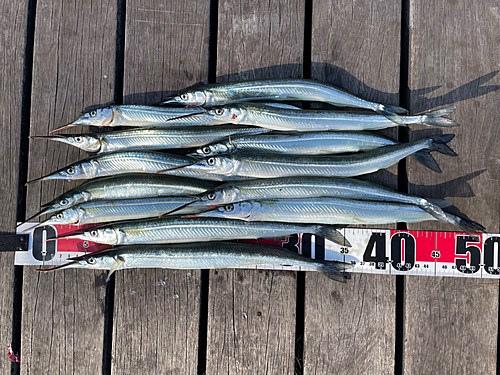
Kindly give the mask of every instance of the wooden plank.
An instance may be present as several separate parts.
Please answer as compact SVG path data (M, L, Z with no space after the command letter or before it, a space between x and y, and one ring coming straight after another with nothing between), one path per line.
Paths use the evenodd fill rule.
M334 283L318 274L306 273L304 347L304 374L321 374L327 372L358 373L392 373L394 366L395 330L395 277L366 275L354 275L347 284ZM401 10L399 2L333 1L313 3L312 34L312 78L339 86L365 99L392 105L398 105L400 37L400 18ZM365 178L397 188L396 166L387 171L379 172ZM394 129L385 133L393 138L397 134Z
M295 301L295 272L239 270L229 270L211 271L210 278L208 344L207 349L207 374L257 374L261 373L278 374L294 374Z
M295 273L287 272L265 272L250 270L239 270L226 273L211 271L209 300L207 360L207 373L247 374L270 373L294 373L294 350L296 286ZM219 4L217 51L217 82L286 77L300 77L302 73L304 2L300 0L243 1L237 2L222 0Z
M31 121L31 135L45 135L51 130L75 119L85 107L110 102L113 97L114 58L116 19L116 3L112 1L87 1L79 0L74 2L58 1L39 1L37 5L33 70ZM27 268L24 273L22 339L23 373L48 373L56 371L64 373L97 373L101 371L104 315L105 273L96 271L72 270L40 275ZM30 147L28 179L33 179L52 172L84 157L84 154L69 146L36 140ZM39 210L40 206L76 184L45 182L28 186L27 207L27 217Z
M425 189L435 197L448 197L463 214L484 225L489 232L499 233L500 198L498 194L499 174L498 126L500 115L498 111L500 80L498 76L498 32L499 12L496 2L483 0L472 3L459 0L444 2L437 6L431 1L415 0L410 2L410 87L411 111L415 113L443 106L456 105L458 109L451 117L462 125L458 128L444 129L443 133L454 133L457 137L449 144L460 156L453 158L438 154L434 156L444 172L440 176L410 161L408 167L409 180L415 184L430 185L442 184L436 189ZM406 322L405 373L436 373L495 374L497 362L498 298L498 281L424 278L409 277L406 281ZM457 230L452 226L433 222L410 227L443 230ZM438 87L432 92L422 96L419 91L431 87ZM424 188L414 187L410 192L418 194ZM440 134L435 129L424 134ZM461 178L472 173L476 178ZM423 137L416 133L412 138Z
M116 280L113 354L112 363L113 373L151 373L194 374L197 370L199 312L200 308L200 271L138 270L119 274ZM209 2L204 1L184 2L143 0L127 2L126 15L124 81L124 102L128 104L152 104L160 101L176 91L207 79Z
M2 69L0 76L0 87L2 94L0 98L0 113L1 133L0 153L2 161L0 168L2 179L0 194L2 201L1 206L4 211L0 218L0 233L12 233L12 229L16 224L16 209L18 186L19 154L21 114L22 82L27 1L1 2L0 7L0 27L3 31L0 35L0 65ZM5 348L10 344L12 335L12 290L14 254L0 253L0 314L0 344ZM0 373L10 373L11 361L3 354L0 358Z

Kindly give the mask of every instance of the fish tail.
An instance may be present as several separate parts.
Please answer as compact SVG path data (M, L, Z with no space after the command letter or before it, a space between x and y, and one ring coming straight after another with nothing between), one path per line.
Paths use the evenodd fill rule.
M345 283L347 279L350 279L350 274L346 273L347 270L353 267L353 264L341 262L334 261L330 261L316 260L320 264L317 269L320 273L324 275L328 278L340 282Z
M437 162L431 154L426 150L421 150L411 155L414 159L426 167L430 169L435 172L440 173L442 172Z
M431 144L429 147L430 151L436 151L443 154L451 156L457 156L457 155L450 147L445 144L449 142L456 136L453 134L446 134L439 136L430 138L431 140Z
M486 230L486 228L480 224L474 221L456 216L448 213L445 213L448 223L455 225L463 231L469 234L484 233Z
M442 109L428 112L422 115L423 117L421 124L430 126L445 127L456 127L460 125L453 120L445 117L455 111L456 107L449 107Z
M318 226L314 234L329 240L338 244L342 246L350 247L352 246L350 243L337 229L340 226L326 225Z
M376 112L384 116L393 122L401 126L406 126L404 119L398 114L407 114L407 110L401 107L388 105L378 104L374 109Z
M455 137L452 133L443 135L431 138L425 141L427 145L426 149L415 152L412 156L417 161L433 171L441 174L441 170L435 159L434 159L430 153L432 151L436 151L443 154L451 156L458 156L450 147L445 144L449 142Z

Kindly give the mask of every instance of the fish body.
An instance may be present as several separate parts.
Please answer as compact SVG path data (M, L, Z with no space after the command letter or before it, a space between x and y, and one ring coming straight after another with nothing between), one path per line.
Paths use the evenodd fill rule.
M262 152L295 155L316 155L355 152L370 150L379 147L390 145L395 145L399 143L383 135L364 132L345 132L321 131L318 132L272 133L268 134L242 135L235 136L221 142L213 143L197 149L191 156L202 157L235 153L235 152L256 153Z
M124 199L101 201L94 201L80 204L58 213L37 226L50 225L83 225L97 223L102 223L127 220L134 220L157 217L167 212L175 210L181 214L190 214L200 212L195 208L184 210L181 209L193 201L194 197L157 197L153 198Z
M61 238L75 238L103 244L116 245L126 245L195 242L216 241L240 239L252 239L284 236L296 233L312 233L350 247L349 242L337 231L335 226L307 225L276 223L245 222L238 220L230 220L206 218L193 218L167 217L167 218L115 223L101 226L77 234L66 236Z
M435 150L450 155L457 155L445 143L453 139L454 135L443 135L443 136L426 139L414 142L382 147L360 154L349 155L315 156L306 156L254 153L238 153L227 156L214 156L200 160L194 164L181 168L187 170L194 170L208 174L214 173L225 176L228 180L236 177L259 178L271 178L301 176L321 177L351 177L370 173L390 166L407 156L418 153L420 162L432 170L440 172L439 166L428 152Z
M105 153L129 150L156 150L199 147L214 142L223 140L229 136L236 135L245 135L265 133L271 131L263 128L229 125L231 126L204 127L206 126L167 128L144 128L96 134L70 135L40 136L31 139L47 139L66 143L89 152Z
M69 263L51 269L38 271L47 272L57 269L71 268L77 266L92 269L109 269L110 273L122 269L145 268L187 269L219 269L267 265L283 266L281 265L312 267L329 278L338 281L345 282L346 277L342 273L353 266L353 264L333 261L316 260L301 256L289 250L277 246L227 242L216 242L212 243L194 243L180 244L119 246L110 249L69 259Z
M449 127L459 126L456 122L446 117L454 111L454 107L434 111L414 116L400 116L402 123L397 123L382 115L369 111L303 110L299 111L294 109L277 108L251 103L219 107L208 109L204 116L210 115L221 123L229 123L243 125L252 125L279 131L296 131L303 132L326 131L350 131L375 130L413 123L432 126Z
M427 199L398 192L385 186L368 181L349 178L329 177L287 177L271 179L260 179L226 183L215 188L199 194L199 199L189 206L198 206L202 207L223 205L242 201L268 199L334 197L338 198L402 203L417 205L432 215L443 220L444 214L441 208L452 204L443 200Z
M248 101L265 100L279 101L284 100L312 101L325 102L341 107L351 107L369 109L377 112L399 124L404 122L398 114L408 112L401 107L387 106L362 99L335 86L308 79L269 79L240 82L233 82L208 85L184 92L164 102L165 104L172 103L206 107L236 103Z

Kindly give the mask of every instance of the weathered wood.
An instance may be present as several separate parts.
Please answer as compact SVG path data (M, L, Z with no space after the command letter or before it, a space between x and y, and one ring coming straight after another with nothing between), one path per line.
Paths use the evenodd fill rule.
M207 357L207 374L228 374L293 373L294 365L295 310L296 290L295 273L277 272L272 273L249 270L239 270L216 274L213 270L210 275L209 314ZM217 82L286 77L300 77L302 73L304 2L280 0L262 1L243 1L239 2L219 0L217 54Z
M103 104L112 100L113 92L116 16L116 3L112 1L78 1L74 2L58 1L38 1L37 6L34 52L31 118L31 135L45 135L51 130L75 119L86 106ZM23 373L97 373L101 372L104 313L105 277L104 272L80 271L64 271L49 275L37 275L30 268L24 271L22 341ZM52 172L86 156L73 148L52 142L33 141L30 146L28 179L33 179ZM27 217L38 210L41 204L51 200L74 184L46 182L28 186L27 207Z
M0 140L0 153L2 161L0 168L2 179L0 189L1 205L3 212L0 218L0 231L4 233L12 233L12 229L16 224L16 209L18 186L19 154L21 115L22 81L27 1L11 2L0 3L0 27L3 31L0 35L0 65L3 69L0 73L0 89L2 93L0 97ZM0 345L5 348L11 343L12 331L12 291L14 254L0 254L0 317ZM11 361L3 354L0 358L0 373L10 373Z
M196 374L197 366L198 331L200 304L200 271L172 270L152 269L154 270L132 270L118 271L116 278L114 325L113 341L112 372L122 374Z
M304 374L321 374L326 372L361 373L379 374L392 372L394 367L395 330L395 278L386 276L355 275L345 284L334 283L320 275L307 272L306 277L304 343ZM342 1L323 1L313 4L312 33L312 78L334 84L368 100L394 105L398 105L401 3L395 2ZM396 188L397 184L397 168L393 166L387 171L376 173L365 178ZM393 138L397 134L394 129L385 133Z
M454 133L457 137L449 144L460 156L453 158L438 154L434 156L444 172L440 176L410 161L408 167L409 181L425 185L442 184L440 189L428 190L434 197L448 197L461 212L484 225L489 232L499 233L500 198L498 191L500 176L498 165L500 154L498 147L498 124L500 120L498 109L500 81L498 75L498 8L490 1L467 2L460 0L449 1L439 5L425 0L410 1L410 69L411 111L415 113L443 106L456 105L458 109L451 117L462 125L458 128L444 129L443 133ZM439 373L488 374L495 373L497 361L496 353L498 322L498 281L424 278L409 277L406 281L405 373ZM452 226L433 222L410 227L438 230L458 230ZM446 182L480 171L469 183L459 179L453 182ZM435 86L434 91L422 96L418 91ZM434 130L424 134L440 134ZM415 188L410 191L418 194L420 190Z
M116 278L112 371L119 374L146 373L195 374L197 370L199 313L200 307L200 271L139 270L120 274ZM207 79L209 2L199 1L187 3L171 1L144 1L127 1L126 16L124 81L124 103L129 104L155 104L172 93Z
M295 299L295 273L282 271L216 270L210 272L209 321L207 357L207 374L292 374L294 370Z

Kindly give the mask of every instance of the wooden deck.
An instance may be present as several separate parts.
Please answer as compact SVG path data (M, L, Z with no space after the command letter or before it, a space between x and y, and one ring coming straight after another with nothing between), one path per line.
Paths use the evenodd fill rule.
M462 213L486 226L488 232L500 232L500 110L500 30L500 6L493 0L435 2L428 0L378 1L358 0L222 0L181 2L158 0L19 0L0 3L0 57L2 94L0 100L3 214L0 218L1 231L10 233L16 222L30 216L43 204L76 184L49 181L23 188L24 183L82 158L85 154L65 145L39 141L28 143L28 134L41 135L76 118L84 108L111 103L154 104L178 89L205 82L284 77L309 77L338 85L366 99L405 106L413 113L456 104L457 108L452 117L462 126L450 130L457 136L451 145L459 157L435 156L444 173L434 174L413 161L374 175L373 180L426 196L450 199ZM12 364L5 354L0 355L0 372L18 374L332 374L498 374L499 281L393 276L355 275L343 286L314 273L271 272L247 270L197 271L138 270L119 272L107 286L103 271L71 270L37 275L31 268L13 267L13 254L0 253L0 346L5 350L10 343L21 352L21 363ZM400 140L438 134L440 130L412 127L412 132L399 131ZM453 230L450 226L433 224L411 225L415 228Z

